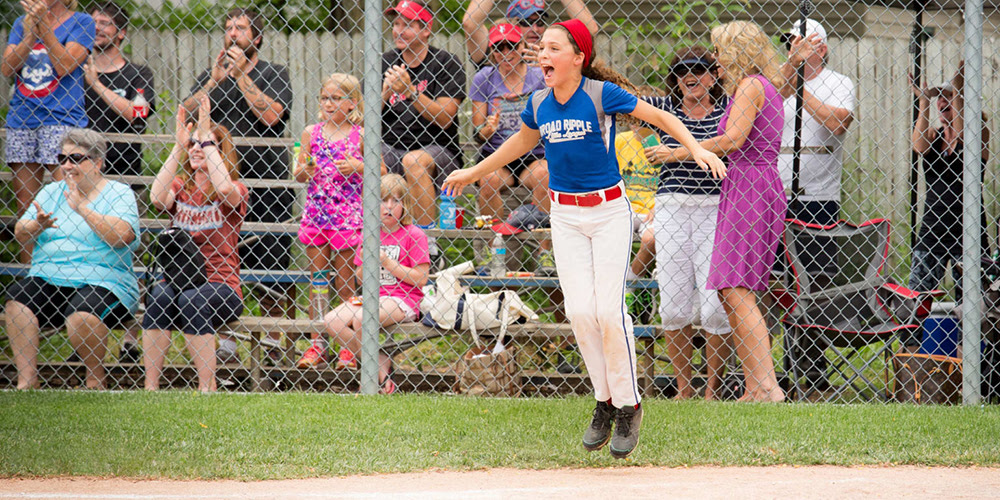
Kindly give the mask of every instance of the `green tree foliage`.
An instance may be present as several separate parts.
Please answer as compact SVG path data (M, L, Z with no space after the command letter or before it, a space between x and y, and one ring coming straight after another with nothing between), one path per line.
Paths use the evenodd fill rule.
M624 18L615 19L612 23L627 40L643 40L645 43L628 43L626 50L634 76L638 76L645 85L660 86L669 72L670 61L677 52L693 45L697 45L702 34L695 31L695 21L709 27L745 11L748 0L675 0L658 8L664 15L664 22L654 22L650 20L640 23Z

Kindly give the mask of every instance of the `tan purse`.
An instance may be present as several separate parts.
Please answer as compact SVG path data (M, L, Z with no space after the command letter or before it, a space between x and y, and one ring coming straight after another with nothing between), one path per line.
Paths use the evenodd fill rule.
M521 391L520 369L517 363L513 347L503 345L509 322L509 308L504 307L495 347L491 348L483 343L474 322L469 322L475 344L460 359L457 367L458 383L457 392L476 396L497 396L518 397ZM469 314L474 315L475 311L469 310ZM466 305L472 309L471 302Z

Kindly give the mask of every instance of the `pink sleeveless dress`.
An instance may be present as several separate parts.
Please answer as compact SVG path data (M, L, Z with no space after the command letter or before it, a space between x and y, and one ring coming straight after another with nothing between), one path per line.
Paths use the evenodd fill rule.
M762 75L751 75L764 85L765 101L743 146L729 155L728 175L722 182L715 240L707 284L707 289L719 289L741 287L753 290L765 290L776 257L775 252L782 233L787 204L777 165L783 122L783 100L776 88ZM732 106L731 100L719 125L719 134L724 133Z

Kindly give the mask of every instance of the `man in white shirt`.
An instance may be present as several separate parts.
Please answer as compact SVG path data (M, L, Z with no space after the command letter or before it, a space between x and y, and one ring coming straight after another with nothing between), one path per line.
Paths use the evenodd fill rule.
M804 65L804 92L801 137L802 150L799 177L798 207L790 207L789 213L805 221L827 224L836 221L839 216L839 208L844 134L854 119L855 91L854 84L849 78L826 67L828 54L827 33L824 27L814 20L806 19L806 39L801 39L800 23L796 22L785 36L789 50L788 62L781 69L788 83L781 89L784 100L785 120L778 166L787 194L791 194L793 156L791 152L795 136L795 113L796 107L795 84L797 66Z
M804 82L799 179L796 203L789 203L788 217L811 223L826 225L835 223L840 216L841 177L843 162L843 136L854 119L855 85L849 78L826 67L829 50L826 29L815 20L806 19L805 39L801 37L801 24L798 20L783 37L789 50L788 62L781 67L787 83L781 90L784 100L785 118L778 166L786 193L791 200L793 184L793 148L796 130L796 102L795 87L798 67L803 66ZM831 275L836 273L836 246L818 244L807 247L803 264L810 270L822 271ZM821 389L827 384L825 376L827 361L823 353L825 346L808 346L802 358L808 381Z

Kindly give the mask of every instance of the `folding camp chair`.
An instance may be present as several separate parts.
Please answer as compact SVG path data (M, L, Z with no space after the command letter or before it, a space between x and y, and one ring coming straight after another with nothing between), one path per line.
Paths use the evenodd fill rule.
M785 347L791 373L791 389L799 399L809 399L817 390L815 386L799 387L799 381L807 372L819 370L830 380L833 392L826 400L838 400L851 388L863 399L888 398L888 383L879 384L876 361L883 357L886 381L895 342L919 334L920 319L929 314L932 294L913 291L892 282L882 273L889 251L890 222L884 219L873 219L857 226L841 221L829 226L809 224L796 220L787 220L784 233L785 253L788 265L785 294L791 303L782 320L785 327ZM828 366L811 366L813 357L803 356L807 349L825 357Z

